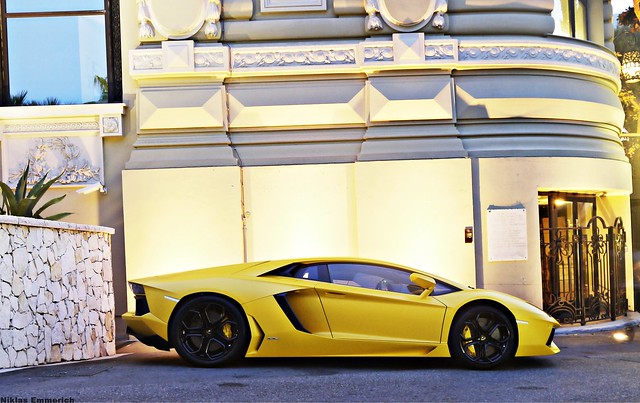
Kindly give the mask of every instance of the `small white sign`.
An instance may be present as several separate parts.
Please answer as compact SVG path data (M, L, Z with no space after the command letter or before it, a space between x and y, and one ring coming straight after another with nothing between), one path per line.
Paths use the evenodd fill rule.
M488 208L487 213L488 255L489 262L504 261L523 261L528 259L527 225L526 224L526 212L525 208Z

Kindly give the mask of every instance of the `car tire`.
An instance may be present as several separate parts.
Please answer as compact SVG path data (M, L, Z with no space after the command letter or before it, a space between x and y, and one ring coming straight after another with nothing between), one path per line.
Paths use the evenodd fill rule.
M479 305L464 310L457 315L450 329L448 344L451 356L460 364L473 369L489 369L505 363L514 357L517 347L517 334L513 323L502 311L494 307L486 305Z
M193 365L207 367L214 367L227 365L243 357L246 353L249 341L249 330L244 313L234 304L223 298L215 296L202 296L191 300L180 306L173 316L169 336L173 346L182 358Z

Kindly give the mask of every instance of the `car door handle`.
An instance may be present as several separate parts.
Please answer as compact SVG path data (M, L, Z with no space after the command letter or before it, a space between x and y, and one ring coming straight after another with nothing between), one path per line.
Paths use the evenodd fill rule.
M325 295L329 296L338 297L345 297L346 295L346 294L339 292L329 291L325 291Z

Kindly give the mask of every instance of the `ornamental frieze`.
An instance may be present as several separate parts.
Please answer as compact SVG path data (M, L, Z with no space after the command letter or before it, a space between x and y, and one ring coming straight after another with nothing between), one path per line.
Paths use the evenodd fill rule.
M619 75L619 66L613 58L609 58L603 57L603 52L590 52L577 50L574 48L563 48L559 47L555 44L543 45L479 45L473 46L461 44L458 49L459 55L459 60L464 62L475 61L479 62L494 61L499 61L507 63L520 62L545 62L553 65L554 62L558 62L572 64L578 67L586 67L600 70L611 75Z
M5 124L3 131L6 134L29 133L60 132L70 132L99 131L99 122L49 122L47 123L35 123Z
M134 54L131 60L131 65L133 70L161 70L163 67L162 58L162 54L154 54L150 55L146 54Z
M433 44L425 43L425 60L448 60L452 61L456 59L457 53L456 51L457 49L455 45L451 43L441 44Z
M191 74L203 74L221 79L238 75L266 76L277 74L279 69L286 73L313 74L365 73L373 68L377 71L382 68L403 69L429 69L454 70L462 67L466 69L510 66L517 65L522 68L539 68L575 71L607 77L614 82L619 82L619 63L614 56L605 51L586 46L573 45L569 47L566 42L547 39L543 41L535 39L520 42L446 39L432 39L427 35L418 32L393 34L391 40L370 40L322 44L317 43L270 46L237 46L225 44L215 44L194 46L194 41L164 41L161 48L144 48L132 50L130 54L130 74L134 79Z
M363 50L364 63L371 62L393 62L394 58L393 46L365 46Z
M353 65L356 63L355 48L335 50L334 49L320 50L308 50L261 52L234 52L233 57L233 68L250 68L271 67L306 66L329 65Z

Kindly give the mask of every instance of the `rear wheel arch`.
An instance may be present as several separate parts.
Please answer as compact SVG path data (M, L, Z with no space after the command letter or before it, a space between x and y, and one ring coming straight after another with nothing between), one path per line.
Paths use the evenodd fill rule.
M198 366L214 366L225 365L244 356L251 339L251 330L246 312L238 302L226 295L212 292L203 292L189 295L182 298L172 311L167 328L167 336L172 347L186 360ZM229 346L238 344L240 345L232 348L237 352L230 354L228 358L195 357L194 350L185 355L185 347L195 336L184 335L184 330L190 327L184 323L176 323L177 317L187 315L192 320L195 311L196 318L200 316L198 307L204 306L213 307L218 306L224 312L228 312L229 316L225 315L224 321L239 329L236 341L229 339ZM188 308L182 309L188 306L194 306L196 310ZM204 329L200 323L197 328ZM213 329L213 325L206 327ZM223 357L228 354L222 353ZM209 363L209 359L214 360Z
M175 313L184 305L194 299L205 296L213 296L221 298L226 300L232 304L238 309L242 312L245 321L248 326L247 315L246 313L240 304L235 300L226 295L218 293L212 292L201 292L188 295L180 299L172 311L167 325L167 329L170 329L175 318ZM173 341L167 340L171 343Z

